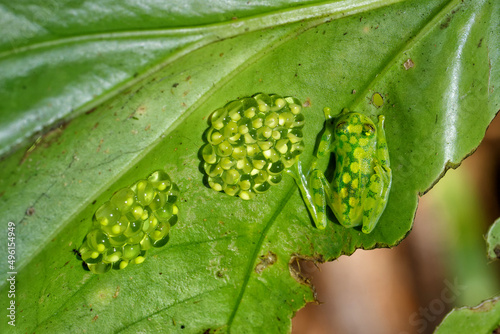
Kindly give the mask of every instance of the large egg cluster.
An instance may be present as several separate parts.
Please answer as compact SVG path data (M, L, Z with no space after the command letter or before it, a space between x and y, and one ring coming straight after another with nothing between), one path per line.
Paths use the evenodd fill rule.
M119 190L110 199L97 209L93 218L93 225L79 250L82 258L94 274L104 273L111 269L123 269L130 263L139 264L145 260L147 250L153 247L162 247L169 241L169 229L178 221L178 208L175 204L179 194L179 189L171 180L166 172L159 170L154 172L146 179L140 180L130 187Z
M300 101L292 97L282 97L278 95L260 94L231 102L224 107L215 111L211 116L211 126L207 133L208 144L203 147L202 154L204 161L204 168L207 174L210 187L217 191L224 191L226 194L248 200L254 197L256 193L262 193L281 181L283 171L293 165L304 149L302 129L304 125L304 118Z

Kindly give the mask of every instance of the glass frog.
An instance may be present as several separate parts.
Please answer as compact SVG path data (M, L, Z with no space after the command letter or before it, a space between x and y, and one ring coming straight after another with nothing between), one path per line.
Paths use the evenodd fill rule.
M348 228L362 225L362 232L368 234L374 229L387 204L392 180L392 173L390 168L389 155L384 129L384 115L379 116L377 125L368 117L360 113L345 109L336 117L332 117L330 108L325 108L324 112L326 120L324 131L316 148L314 157L309 170L304 174L299 160L294 169L287 171L296 181L309 211L317 228L322 229L326 228L326 204L330 207L341 225ZM327 180L323 172L316 168L319 159L325 156L329 157L331 152L335 154L336 165L331 183Z

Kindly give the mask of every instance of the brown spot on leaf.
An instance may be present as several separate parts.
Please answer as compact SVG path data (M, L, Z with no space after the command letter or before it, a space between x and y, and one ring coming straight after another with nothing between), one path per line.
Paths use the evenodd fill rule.
M104 139L101 139L97 148L96 152L100 152L102 145L104 141Z
M28 216L32 216L35 212L35 208L33 207L29 207L26 211L26 215Z
M98 107L95 107L85 112L86 115L93 113L97 108Z
M318 269L318 263L323 263L324 259L320 256L314 257L299 255L293 255L289 262L289 267L290 275L298 282L302 284L307 285L313 288L311 283L312 273Z
M118 297L120 290L120 286L117 286L116 290L113 296L111 297L116 299Z
M415 65L412 59L410 58L408 58L403 65L403 68L404 66L405 70L409 70L409 69L414 67Z
M146 113L146 109L148 109L144 106L140 106L136 111L137 114L141 116L145 114Z
M457 8L457 10L453 10L450 15L446 18L445 22L444 22L440 25L440 29L446 29L449 25L453 16L458 10Z
M19 165L22 165L29 157L34 151L40 148L48 148L59 140L59 138L63 133L67 126L69 125L70 121L63 121L54 127L50 128L43 134L37 138L33 144L25 153L20 161Z
M440 29L446 29L448 27L451 20L451 16L448 16L445 21L446 22L444 22L440 25Z
M497 297L490 300L485 301L479 305L475 307L472 307L471 310L475 312L487 312L494 308L497 302L500 302L500 297Z
M309 107L311 106L311 102L309 96L305 101L302 106L305 108Z
M276 262L277 258L276 254L268 250L267 254L262 255L258 258L260 258L260 262L256 265L255 270L256 274L261 274L266 268L272 265Z

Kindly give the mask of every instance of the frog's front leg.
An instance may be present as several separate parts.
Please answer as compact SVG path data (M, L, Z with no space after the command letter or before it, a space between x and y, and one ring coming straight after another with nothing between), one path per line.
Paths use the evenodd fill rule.
M386 203L387 201L390 189L392 182L392 171L390 167L389 152L385 135L384 125L385 117L380 114L379 118L377 138L377 155L379 163L378 166L380 167L375 170L377 174L381 177L383 181L383 186L382 197ZM385 208L385 204L384 204L381 211Z
M374 173L370 178L364 197L365 199L363 203L363 224L362 231L365 233L370 233L376 225L385 208L387 203L392 181L392 173L389 160L389 155L384 128L384 117L382 114L379 118L377 140L376 158L374 160Z
M375 174L371 175L366 191L365 189L364 199L362 203L363 208L362 231L367 234L371 232L375 227L386 205L386 200L382 197L383 193L386 186L380 173L380 166L375 166Z
M380 115L379 118L377 138L377 149L376 154L380 163L380 167L384 170L383 174L387 179L385 180L389 182L389 189L392 178L392 172L390 168L389 153L386 139L385 134L384 125L385 117L382 115Z
M307 208L314 221L315 226L319 229L325 229L327 221L326 216L326 206L329 196L329 186L323 172L315 168L317 159L315 159L311 165L310 173L303 173L301 164L299 160L292 170L287 170L287 173L294 178L299 188Z
M299 188L307 208L314 221L315 225L318 229L325 229L327 224L326 211L326 207L327 203L331 203L331 194L330 187L322 171L316 169L317 160L331 153L331 144L333 133L333 125L332 120L335 118L331 116L331 108L324 108L323 112L326 120L324 129L319 142L315 150L314 157L309 170L306 174L303 172L300 160L294 165L293 170L287 170L287 173L294 178Z

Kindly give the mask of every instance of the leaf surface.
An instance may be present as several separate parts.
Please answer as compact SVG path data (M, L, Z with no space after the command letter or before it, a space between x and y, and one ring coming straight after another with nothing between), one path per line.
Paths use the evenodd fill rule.
M435 332L435 334L445 334L449 333L458 334L465 334L469 333L486 334L497 333L500 329L500 304L498 301L499 297L486 301L475 307L465 307L452 310L438 327Z

